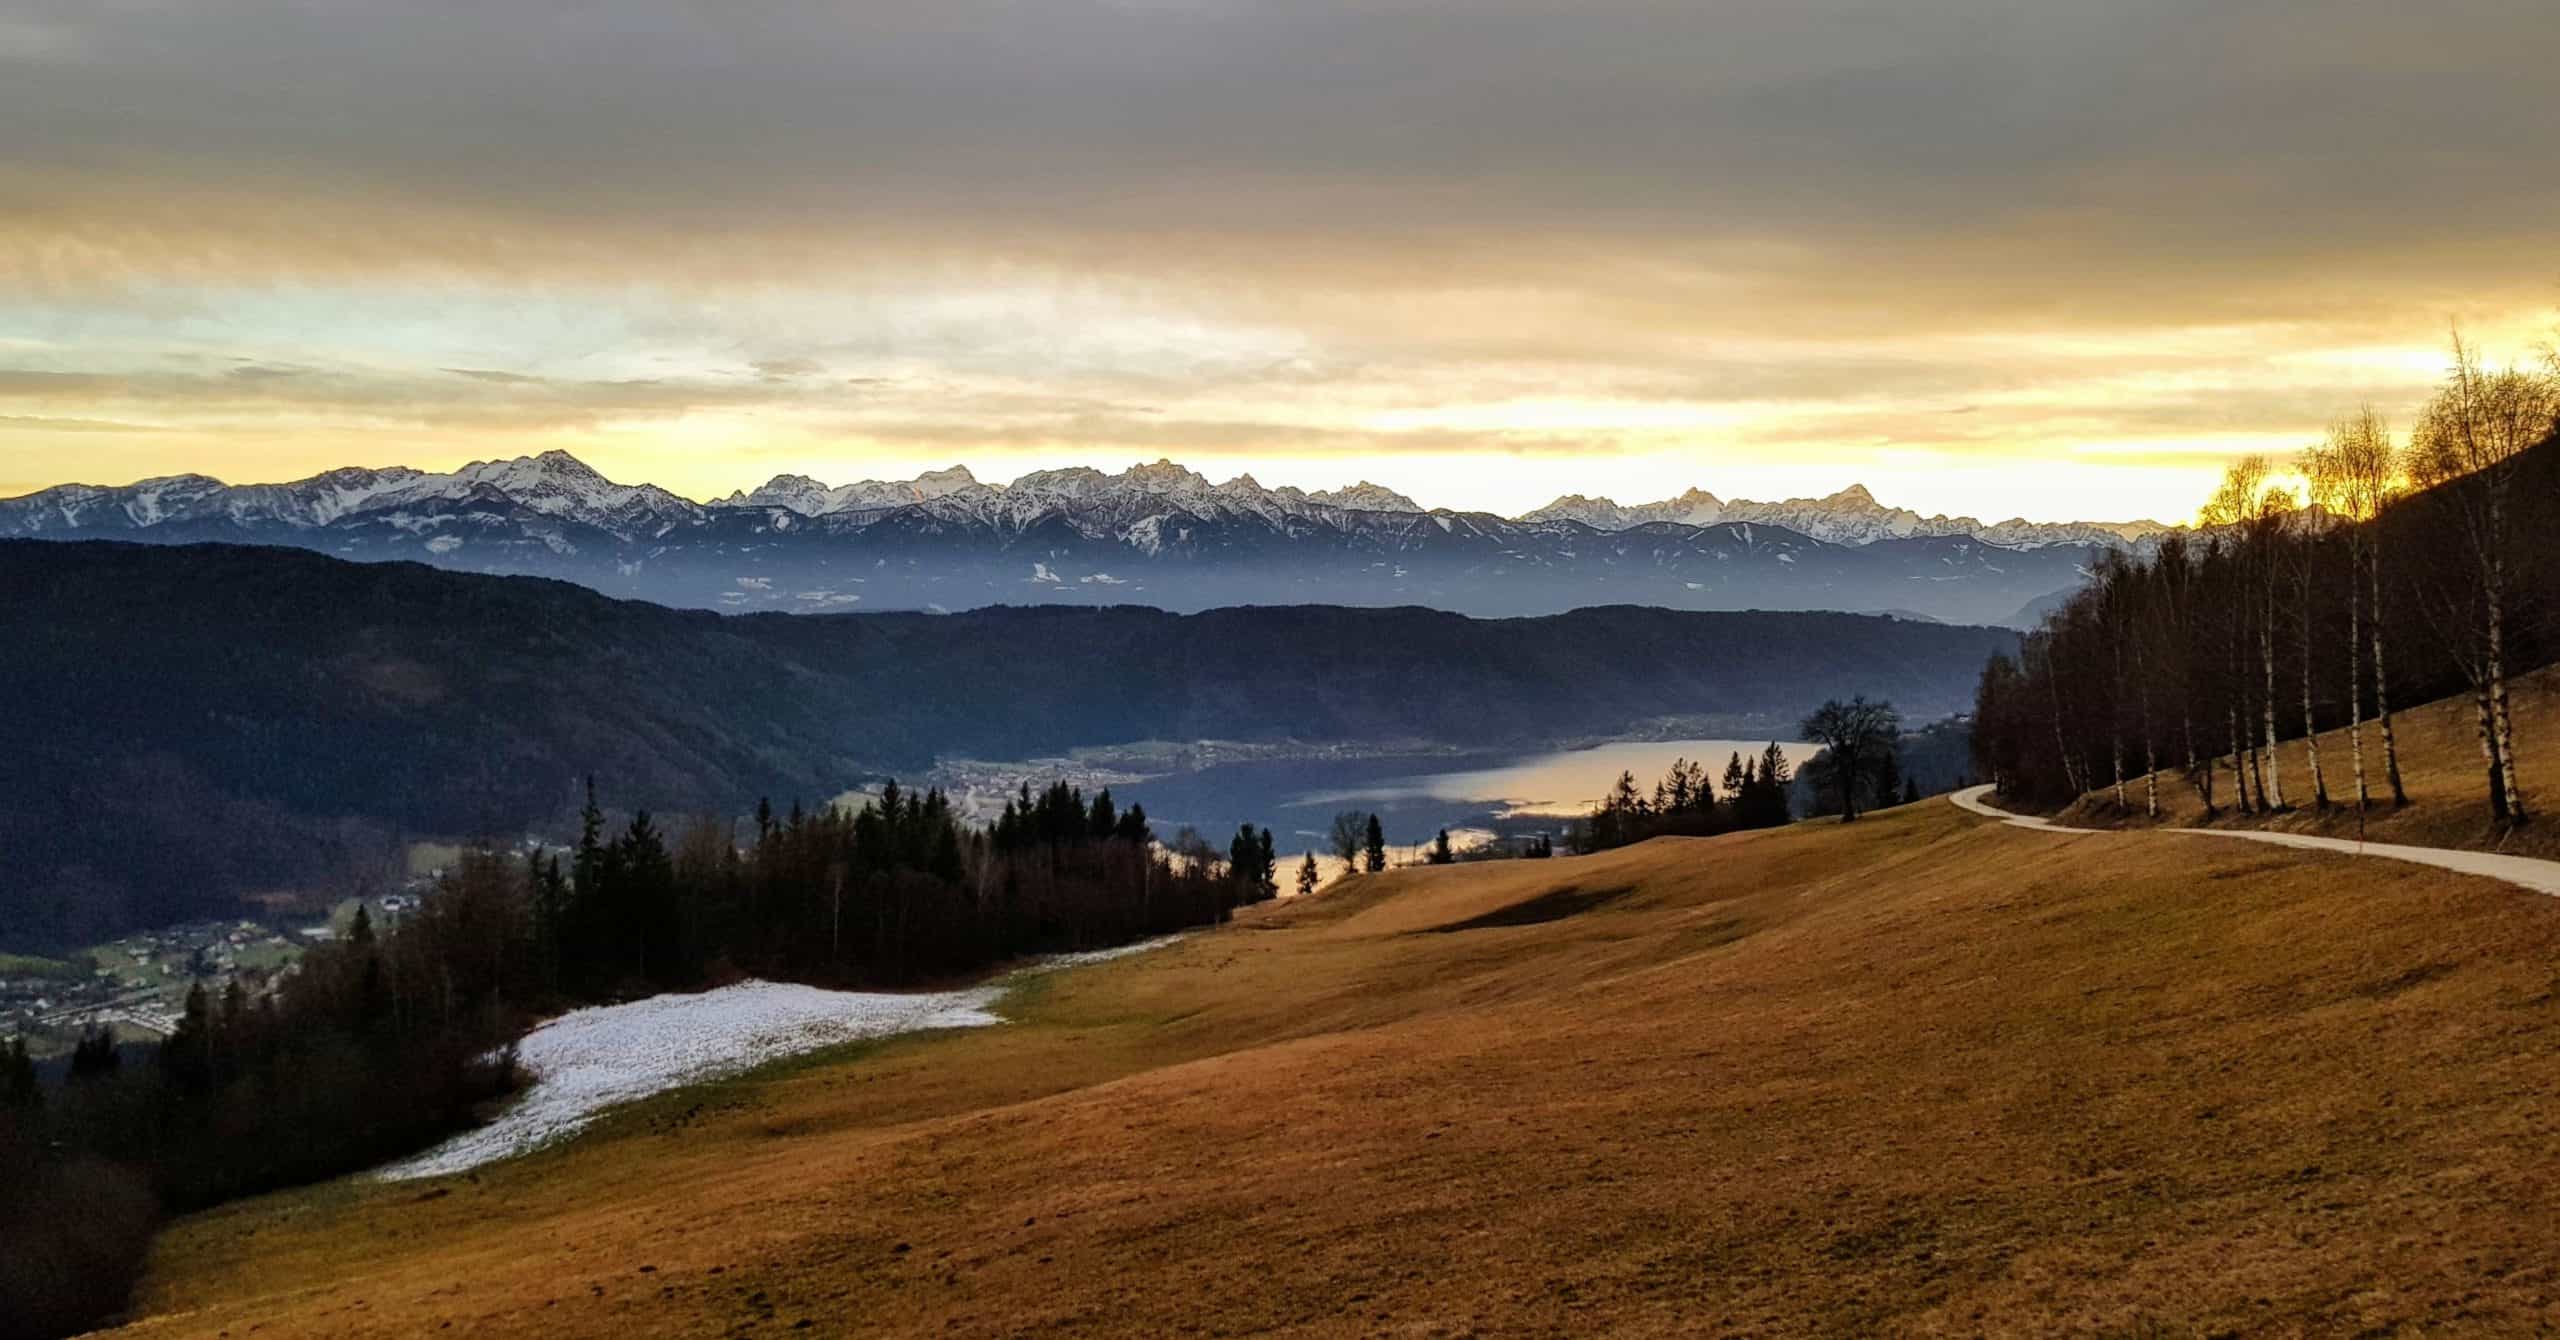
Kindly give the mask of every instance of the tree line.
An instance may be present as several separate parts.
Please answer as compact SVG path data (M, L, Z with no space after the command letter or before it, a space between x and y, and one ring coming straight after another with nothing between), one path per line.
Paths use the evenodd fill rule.
M694 820L666 830L646 811L609 826L591 783L574 847L516 857L485 848L467 851L395 928L378 929L361 904L345 936L313 947L270 993L192 988L174 1033L134 1065L103 1035L85 1042L60 1088L39 1085L21 1038L0 1053L0 1227L11 1247L0 1267L0 1334L52 1334L78 1328L122 1304L160 1206L183 1209L379 1164L470 1125L479 1107L517 1087L511 1044L532 1021L564 1008L757 976L835 986L907 986L955 978L1027 954L1107 946L1226 920L1237 906L1277 895L1277 865L1269 831L1244 826L1225 853L1179 854L1157 845L1143 808L1060 784L1035 794L1026 785L989 826L964 825L942 792L906 792L893 783L859 809L757 809L751 821Z
M1623 772L1606 796L1567 829L1568 846L1578 854L1607 850L1666 835L1705 836L1747 829L1781 826L1791 820L1792 769L1779 745L1774 742L1750 759L1736 751L1730 758L1717 784L1703 763L1679 758L1648 793L1639 786L1632 772Z
M2486 813L2499 826L2528 822L2509 697L2516 673L2551 660L2560 640L2548 594L2560 585L2560 553L2539 540L2560 524L2560 367L2492 369L2457 335L2447 376L2404 438L2370 408L2342 419L2283 472L2263 455L2234 461L2200 512L2197 532L2166 537L2149 557L2115 554L2011 656L1992 656L1979 682L1973 728L1975 769L2009 795L2044 804L2104 791L2119 810L2159 816L2161 773L2183 778L2209 814L2408 803L2393 714L2402 705L2463 693L2470 699ZM2344 728L2346 758L2323 751L2320 732ZM2299 739L2291 761L2277 746Z

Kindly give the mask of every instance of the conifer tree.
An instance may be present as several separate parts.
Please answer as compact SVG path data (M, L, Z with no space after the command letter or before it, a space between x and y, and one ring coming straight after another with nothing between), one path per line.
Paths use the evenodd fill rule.
M1368 816L1365 840L1365 862L1368 873L1382 872L1386 864L1384 835L1379 817L1373 813Z
M1435 865L1446 865L1454 863L1454 855L1448 831L1444 828L1439 830L1428 857L1429 863Z
M13 1110L24 1111L39 1107L43 1100L36 1070L24 1034L14 1036L5 1053L0 1053L0 1105Z
M1311 850L1305 853L1297 875L1297 891L1300 896L1306 896L1312 894L1320 880L1320 876L1314 854Z

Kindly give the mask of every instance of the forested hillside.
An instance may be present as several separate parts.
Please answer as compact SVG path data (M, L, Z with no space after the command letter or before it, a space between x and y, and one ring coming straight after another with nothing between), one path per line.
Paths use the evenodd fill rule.
M1974 739L1980 771L2013 797L2048 804L2103 791L2119 811L2161 817L2160 774L2181 778L2207 818L2405 806L2396 712L2457 694L2467 700L2478 750L2475 797L2484 818L2504 831L2533 820L2518 770L2535 743L2517 736L2511 684L2560 651L2560 437L2560 370L2492 370L2457 343L2448 380L2403 437L2370 411L2347 418L2292 465L2293 486L2263 457L2236 462L2203 510L2209 529L2201 542L2173 536L2149 559L2116 557L2024 643L2023 660L1994 659L1980 685Z
M1667 716L1714 715L1777 726L1829 695L1887 693L1917 719L1959 708L1984 657L2016 643L2009 632L1838 614L1595 609L1537 619L1479 620L1421 610L1291 607L1176 615L1148 609L993 609L958 615L726 616L613 600L562 582L456 574L408 564L353 564L293 549L0 542L0 690L13 709L1 717L0 943L59 943L228 907L236 895L295 887L382 863L404 837L500 834L569 821L585 774L605 775L635 809L741 814L761 796L815 800L946 755L1004 759L1142 738L1520 744L1607 734Z

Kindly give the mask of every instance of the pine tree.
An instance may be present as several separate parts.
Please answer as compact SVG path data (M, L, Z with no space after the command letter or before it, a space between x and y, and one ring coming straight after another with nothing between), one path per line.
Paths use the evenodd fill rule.
M1373 813L1368 816L1365 843L1365 868L1370 874L1383 871L1386 864L1384 835L1379 817Z
M0 1053L0 1105L12 1110L25 1111L41 1106L43 1096L25 1036L20 1034L13 1038L5 1053Z
M208 998L200 982L189 989L178 1023L162 1044L157 1055L160 1067L178 1087L192 1093L202 1093L215 1086L215 1027Z
M1297 875L1297 891L1300 896L1306 896L1312 894L1320 880L1316 859L1311 849L1305 854Z
M1454 854L1448 832L1445 828L1439 830L1428 858L1429 863L1435 865L1446 865L1454 863Z
M1887 745L1876 758L1873 785L1876 805L1880 807L1891 806L1900 800L1903 789L1897 748Z
M69 1075L74 1081L108 1077L117 1073L121 1065L121 1055L110 1026L101 1023L94 1031L84 1032L75 1045L69 1068Z

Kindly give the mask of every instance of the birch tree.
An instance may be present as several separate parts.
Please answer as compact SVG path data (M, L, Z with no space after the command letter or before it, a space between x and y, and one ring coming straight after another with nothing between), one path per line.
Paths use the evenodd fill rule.
M2362 724L2366 659L2364 655L2369 646L2375 721L2379 731L2383 770L2395 807L2408 803L2400 771L2385 656L2387 619L2383 597L2384 535L2378 520L2402 486L2402 461L2388 424L2370 406L2333 426L2324 449L2325 502L2345 526L2348 554L2348 706L2359 809L2369 804L2370 790L2366 770Z
M2257 809L2280 809L2283 805L2280 767L2272 755L2275 733L2273 646L2271 622L2273 588L2267 560L2267 458L2252 454L2230 463L2219 487L2200 512L2201 523L2229 535L2231 563L2241 589L2257 596L2231 602L2234 615L2233 673L2235 688L2233 713L2237 724L2249 721L2250 696L2244 650L2254 635L2263 668L2264 689L2260 696L2267 756L2261 757L2244 729L2235 729L2235 770L2245 749L2249 778L2243 780L2244 812L2250 808L2244 794L2251 778L2255 780Z
M2444 388L2429 403L2412 445L2412 471L2451 521L2477 591L2477 624L2465 662L2474 684L2478 732L2488 775L2492 812L2517 825L2529 819L2518 781L2507 672L2507 624L2515 593L2510 589L2511 515L2517 462L2524 452L2552 435L2560 413L2560 391L2551 375L2514 369L2491 372L2458 333L2453 338L2453 367ZM2439 487L2466 480L2465 488Z

